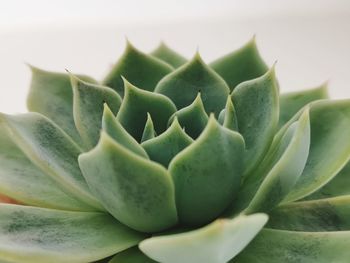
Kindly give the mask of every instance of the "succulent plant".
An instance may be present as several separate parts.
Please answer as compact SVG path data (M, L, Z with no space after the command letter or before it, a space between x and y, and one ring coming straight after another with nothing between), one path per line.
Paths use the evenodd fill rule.
M161 262L165 263L286 262L347 262L350 257L350 167L350 100L329 100L325 85L309 90L280 95L274 67L268 68L258 53L254 39L241 48L209 64L204 63L198 53L189 61L163 44L150 54L143 53L128 43L125 52L101 83L86 76L49 72L31 66L32 81L28 99L29 113L14 115L0 114L0 192L22 204L0 204L0 262L91 262L132 263Z

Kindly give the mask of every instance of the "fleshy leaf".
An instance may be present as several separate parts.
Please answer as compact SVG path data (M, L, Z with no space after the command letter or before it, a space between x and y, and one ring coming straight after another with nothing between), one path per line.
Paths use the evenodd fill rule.
M47 175L51 177L56 183L58 183L67 194L72 195L79 200L97 209L103 209L98 202L92 195L81 173L77 160L81 150L71 139L67 134L47 118L37 113L29 113L12 116L2 114L0 117L6 127L11 135L11 137L17 145L29 159Z
M350 195L350 162L348 162L346 166L329 182L317 191L310 195L305 198L305 199L310 200L320 199L345 195Z
M154 261L142 253L138 248L139 247L134 247L129 249L128 249L119 253L112 258L108 263L156 263L156 261Z
M42 263L52 262L63 263L69 262L74 263L94 261L117 253L135 245L145 237L143 235L124 226L109 215L101 213L83 212L72 212L14 205L0 204L0 261L5 260L11 262Z
M288 263L301 262L314 263L347 262L350 257L349 241L350 237L350 231L328 232L298 232L281 230L263 229L257 236L242 252L238 257L229 263L261 263L262 259L266 259L268 263L279 263L284 262Z
M243 135L246 144L245 163L245 174L249 174L263 157L274 136L277 127L279 111L278 95L279 91L277 80L276 81L274 66L269 71L259 78L241 83L232 93L232 100L233 100L236 112L239 131Z
M237 118L234 106L232 101L231 96L228 96L225 109L224 110L223 115L224 113L222 125L227 128L232 130L237 131L238 129ZM221 112L220 114L222 114Z
M258 51L254 36L254 38L241 48L218 59L209 64L215 71L223 77L228 84L232 91L236 86L242 82L260 77L262 75L269 69L262 59Z
M91 207L75 199L72 195L70 196L63 192L54 181L31 163L30 161L12 141L2 124L0 123L0 193L1 193L18 201L22 204L68 210L83 210L87 211L92 209Z
M346 164L350 158L350 143L348 130L350 130L350 100L335 100L333 101L323 101L315 102L310 105L311 142L309 156L304 170L302 174L299 178L296 185L286 198L285 202L292 201L302 198L314 192L320 188L333 178Z
M147 118L147 112L151 115L154 125L156 133L159 134L166 130L167 124L170 117L176 110L175 105L166 96L143 90L136 87L125 80L125 95L120 109L117 115L117 119L123 126L137 141L141 140L143 131Z
M140 146L138 142L127 132L117 120L114 115L113 113L105 103L104 108L104 110L102 122L102 129L112 138L117 142L126 148L138 155L148 159L148 156L144 149Z
M30 66L32 73L32 77L30 89L27 100L27 106L29 111L41 113L56 123L69 135L77 142L80 143L80 137L76 129L73 117L73 93L69 74L65 73L49 72ZM80 79L92 83L96 83L96 81L89 77L81 75L77 75Z
M328 97L327 87L327 83L326 83L316 88L307 90L306 90L281 94L280 97L280 108L279 127L281 127L289 120L302 108L309 103L313 101L323 99L327 99Z
M176 117L175 119L169 128L165 132L161 134L157 137L149 140L143 143L142 142L142 146L146 151L150 157L150 159L159 163L166 167L167 167L171 160L181 151L193 142L193 139L186 134L182 129Z
M290 125L278 142L269 149L265 155L264 159L259 164L252 174L245 177L239 191L237 200L235 200L227 210L227 215L231 217L245 210L250 212L246 210L254 198L255 199L250 208L251 210L254 206L266 209L265 212L267 212L280 202L282 197L285 197L291 187L295 185L295 181L300 175L304 167L302 163L298 162L300 157L305 162L308 155L308 151L310 143L310 134L309 113L307 108L298 120ZM283 177L293 180L294 184L290 181L284 186L283 190L278 188L279 178L283 183ZM257 211L262 211L258 209Z
M122 79L122 75L124 77L137 86L141 88L149 91L153 91L161 78L173 71L173 67L161 60L154 57L155 56L148 55L138 50L129 43L131 42L127 42L127 46L122 57L118 61L104 80L103 84L114 89L116 91L122 96L124 96L124 84Z
M240 216L234 219L220 219L200 229L178 234L154 237L142 241L139 246L144 253L153 259L163 263L192 263L196 262L215 263L224 263L237 255L240 251L244 249L247 245L256 235L260 231L267 221L268 217L264 214L255 214L248 216Z
M229 88L223 79L208 66L202 60L198 53L197 53L192 60L165 77L159 82L155 90L155 91L168 97L174 102L178 109L183 108L191 104L196 97L198 93L200 93L205 109L208 114L213 112L218 116L220 112L225 106L226 99L229 94Z
M150 54L166 62L171 65L175 68L177 68L186 63L187 61L187 59L173 50L168 47L164 42L159 43L161 44Z
M308 157L310 142L310 132L309 113L307 109L298 122L291 126L284 137L281 142L280 149L276 150L277 155L281 155L279 159L270 170L252 199L249 205L245 210L246 213L264 212L268 212L280 203L293 187L302 173ZM282 154L278 153L282 150ZM242 191L244 193L244 187Z
M186 133L192 137L193 139L197 138L206 126L208 121L208 116L205 111L202 100L201 99L200 93L199 93L194 101L188 106L179 110L169 119L169 123L172 123L175 117L177 118L181 126L185 129Z
M87 149L89 149L96 145L99 138L101 127L101 121L103 113L104 104L106 102L115 115L118 111L121 103L121 97L113 90L107 87L102 86L85 82L76 77L71 74L71 80L73 91L73 114L76 127Z
M82 154L79 158L80 166L87 181L92 191L110 213L121 222L132 228L142 232L157 232L169 228L177 223L177 214L175 205L174 186L170 176L166 169L160 165L135 154L115 141L103 132L99 143L94 149L87 153Z
M178 154L174 158L169 165L169 171L173 178L175 185L176 203L180 222L187 225L202 225L207 223L219 216L235 197L238 191L240 185L243 168L241 158L244 151L244 140L239 134L223 127L216 121L212 114L207 126L198 139Z
M275 209L269 214L270 218L267 227L271 228L298 231L309 231L313 232L330 231L339 231L350 230L350 222L349 218L350 214L350 195L320 200L307 201L291 203L283 205Z
M144 130L142 135L141 142L144 142L155 137L156 136L154 128L154 125L150 114L148 112L147 114L147 119Z

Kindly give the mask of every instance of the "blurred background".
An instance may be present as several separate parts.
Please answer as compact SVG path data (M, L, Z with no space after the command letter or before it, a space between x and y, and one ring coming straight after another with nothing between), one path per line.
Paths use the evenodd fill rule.
M121 54L125 46L125 35L138 48L146 52L152 51L162 39L171 47L190 58L198 48L204 59L208 62L245 44L255 33L260 51L266 62L271 65L277 60L277 74L280 81L282 92L311 88L329 80L330 95L335 98L350 97L350 0L205 0L154 0L142 1L130 0L126 1L112 0L0 0L0 112L11 113L26 111L25 101L30 81L30 72L25 63L49 70L60 71L67 69L75 73L85 73L100 80Z

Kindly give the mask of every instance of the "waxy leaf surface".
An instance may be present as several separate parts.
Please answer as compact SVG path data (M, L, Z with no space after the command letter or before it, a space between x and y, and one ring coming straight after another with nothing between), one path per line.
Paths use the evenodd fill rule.
M71 139L67 134L47 118L37 113L29 113L17 115L0 115L3 121L17 146L21 149L28 158L47 175L51 177L56 182L70 195L74 195L77 199L86 204L99 210L103 209L95 198L91 193L80 171L77 159L81 150Z
M217 263L225 263L242 251L246 246L256 235L266 223L268 218L265 214L256 214L248 216L240 216L232 220L226 219L220 219L202 228L188 232L178 234L152 237L141 242L139 246L144 253L153 259L163 263L192 263L196 262Z
M80 166L87 181L92 191L110 213L121 222L133 229L143 232L157 232L171 227L177 223L177 214L175 204L174 186L170 176L166 169L160 165L135 154L115 141L105 133L102 133L100 141L96 147L91 151L80 156L79 159Z
M118 111L121 103L121 97L113 90L107 87L102 86L85 82L72 75L71 79L74 97L73 101L74 119L76 127L87 149L89 149L96 145L98 141L101 128L101 121L105 102L113 112L115 115Z
M42 263L52 262L63 263L69 262L74 263L90 262L107 257L124 250L135 245L145 237L143 235L124 226L109 215L103 213L81 212L72 212L15 205L0 204L0 261L5 260L11 262Z
M216 121L212 114L206 128L197 140L177 155L174 158L169 165L169 171L173 178L175 184L176 200L180 222L187 225L202 225L208 223L220 215L236 196L240 185L243 170L241 158L244 151L244 140L239 134L223 127Z

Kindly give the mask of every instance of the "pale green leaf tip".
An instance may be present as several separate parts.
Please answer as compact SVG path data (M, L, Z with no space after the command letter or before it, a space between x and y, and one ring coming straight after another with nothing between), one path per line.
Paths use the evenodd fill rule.
M200 54L198 47L197 49L194 56L193 57L189 62L190 64L195 63L199 63L200 65L207 66L202 57Z

